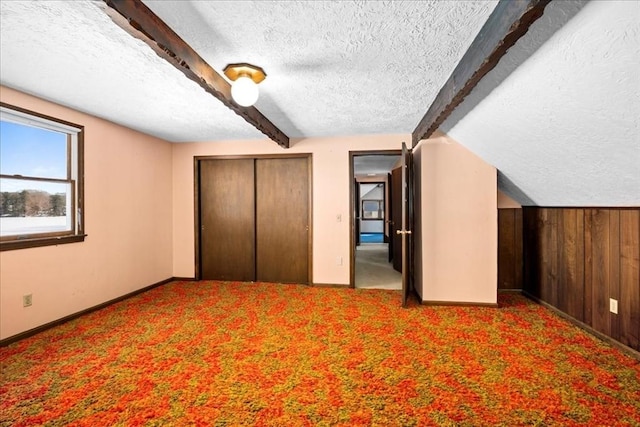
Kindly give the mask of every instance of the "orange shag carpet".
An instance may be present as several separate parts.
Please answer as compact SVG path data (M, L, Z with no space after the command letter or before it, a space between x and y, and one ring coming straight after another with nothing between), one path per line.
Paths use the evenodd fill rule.
M236 425L311 426L533 425L640 426L640 362L577 328L541 306L515 294L500 294L498 308L412 306L402 310L399 292L271 284L203 281L170 283L0 349L0 426L65 425L83 426L190 425L232 426Z

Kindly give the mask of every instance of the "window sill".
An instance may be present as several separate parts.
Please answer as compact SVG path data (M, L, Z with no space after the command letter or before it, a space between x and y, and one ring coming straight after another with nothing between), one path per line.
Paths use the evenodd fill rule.
M24 239L0 242L0 251L14 250L38 247L58 245L72 243L83 242L87 234L80 234L78 235L74 235L44 238Z

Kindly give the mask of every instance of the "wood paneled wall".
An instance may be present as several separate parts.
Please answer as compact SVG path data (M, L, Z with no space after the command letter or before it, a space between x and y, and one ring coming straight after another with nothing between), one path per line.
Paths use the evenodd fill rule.
M517 289L523 289L523 240L522 233L523 227L522 218L522 209L518 208L510 208L506 209L498 209L498 289L508 290Z
M635 350L640 350L640 208L544 208L528 207L523 209L524 290L534 296L598 331ZM618 314L610 313L610 298L618 300Z

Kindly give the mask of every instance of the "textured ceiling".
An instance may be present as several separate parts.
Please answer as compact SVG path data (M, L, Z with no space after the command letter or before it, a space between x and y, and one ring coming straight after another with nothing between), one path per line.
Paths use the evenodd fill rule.
M353 157L354 175L363 175L367 174L384 175L388 174L399 162L401 157L400 155L357 155Z
M499 170L499 187L522 204L548 206L640 206L640 1L562 1L549 3L544 14L503 58L497 67L487 75L441 128Z
M5 85L171 141L226 138L262 138L263 135L157 55L144 43L135 39L121 29L100 9L102 2L70 1L0 1L0 82Z
M290 137L329 136L411 132L419 121L495 6L496 1L224 1L163 1L144 2L217 70L232 62L248 62L263 66L269 77L260 85L261 95L256 107ZM0 6L0 81L6 85L171 141L185 141L260 138L264 136L161 59L147 46L127 34L110 20L102 10L103 2L1 1Z
M493 1L234 1L148 1L144 2L219 71L231 62L252 62L263 67L269 76L262 86L257 108L291 137L411 133L497 3ZM499 188L522 203L549 206L601 206L640 205L640 1L552 1L540 18L445 122L441 128L499 170ZM259 132L155 54L148 46L128 35L105 15L102 1L1 1L0 6L0 83L171 141L187 141L264 138Z

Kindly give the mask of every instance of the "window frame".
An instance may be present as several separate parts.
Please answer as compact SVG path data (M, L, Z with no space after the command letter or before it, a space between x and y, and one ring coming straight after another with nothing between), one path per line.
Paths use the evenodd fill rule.
M40 181L64 183L70 184L71 190L71 230L4 236L0 237L0 251L13 250L71 243L83 242L86 236L85 232L84 203L84 126L46 115L0 101L0 109L11 115L28 120L33 118L33 125L38 128L67 133L67 179L35 177L18 175L6 175L0 174L0 178L30 181ZM72 139L72 133L76 136L75 147ZM72 173L75 167L76 173Z
M384 199L361 199L361 219L367 221L376 221L385 220L384 215L385 211L384 206ZM366 202L374 202L378 204L378 208L376 211L379 216L373 217L365 217L365 208L364 207ZM370 210L366 210L368 212L374 212Z

